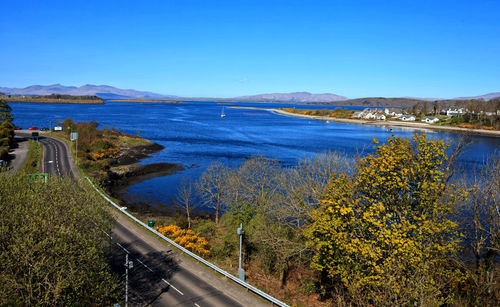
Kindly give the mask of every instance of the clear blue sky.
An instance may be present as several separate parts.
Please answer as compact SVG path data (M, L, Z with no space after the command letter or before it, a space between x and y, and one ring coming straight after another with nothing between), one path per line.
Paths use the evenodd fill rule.
M403 0L391 1L292 1L246 1L242 0L222 1L147 1L95 1L91 0L37 1L2 1L0 8L0 86L23 87L34 84L45 85L59 83L66 85L102 84L183 96L231 97L241 95L277 92L307 91L315 93L336 93L350 98L372 96L457 97L500 91L500 0L452 1Z

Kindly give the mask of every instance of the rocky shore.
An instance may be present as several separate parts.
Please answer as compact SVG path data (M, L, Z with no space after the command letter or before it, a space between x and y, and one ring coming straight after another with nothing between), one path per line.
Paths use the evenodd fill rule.
M103 183L105 188L110 195L121 200L125 206L142 211L148 207L140 203L135 204L128 199L124 198L124 191L132 185L151 178L169 175L185 169L181 165L169 163L156 163L141 165L136 163L154 153L164 149L162 145L151 143L152 144L136 146L128 148L122 148L119 156L110 162L111 166Z

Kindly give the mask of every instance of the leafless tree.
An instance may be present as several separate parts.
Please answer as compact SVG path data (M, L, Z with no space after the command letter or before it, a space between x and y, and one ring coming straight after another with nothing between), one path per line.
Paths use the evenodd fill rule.
M224 189L227 183L229 169L219 161L216 161L209 166L199 179L197 183L196 188L202 199L204 204L211 208L213 208L216 210L215 221L218 225L220 215L223 210L222 205L223 205L222 198L223 200Z
M178 187L177 192L176 203L185 211L188 223L188 229L191 225L191 212L194 208L196 206L196 202L194 202L194 194L193 183L191 179L183 179Z
M500 252L500 156L498 152L481 167L480 171L475 174L474 181L474 186L463 211L464 215L464 231L466 235L466 241L474 259L474 271L471 275L475 284L477 293L473 293L476 299L483 298L492 301L497 301L500 297L500 289L498 285L499 273L499 268L498 264Z

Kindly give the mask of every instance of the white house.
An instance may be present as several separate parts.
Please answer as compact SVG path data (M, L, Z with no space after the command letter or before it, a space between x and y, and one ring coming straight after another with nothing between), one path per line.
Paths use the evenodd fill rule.
M446 110L446 115L451 117L452 116L456 116L463 115L467 112L462 108L456 109L458 108L453 109L449 108L450 109Z
M384 120L387 118L386 117L382 112L382 110L373 108L367 108L362 111L355 112L353 115L353 117L366 119L371 119Z
M385 108L384 111L385 114L397 118L402 116L403 114L401 109L395 108Z
M404 115L400 117L401 120L406 121L414 121L416 120L415 116L411 115Z
M424 117L420 120L423 122L429 123L432 124L440 121L439 120L439 119L435 117Z

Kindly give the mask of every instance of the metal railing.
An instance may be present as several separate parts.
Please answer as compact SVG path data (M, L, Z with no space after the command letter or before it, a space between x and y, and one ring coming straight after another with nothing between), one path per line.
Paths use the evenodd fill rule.
M212 269L228 278L258 295L264 298L274 304L285 307L290 307L286 303L282 302L266 293L232 275L197 255L186 249L147 225L129 213L125 209L121 207L116 204L103 193L98 189L96 188L88 177L86 178L94 189L106 200L119 210L137 223L166 241L184 253L188 255Z

